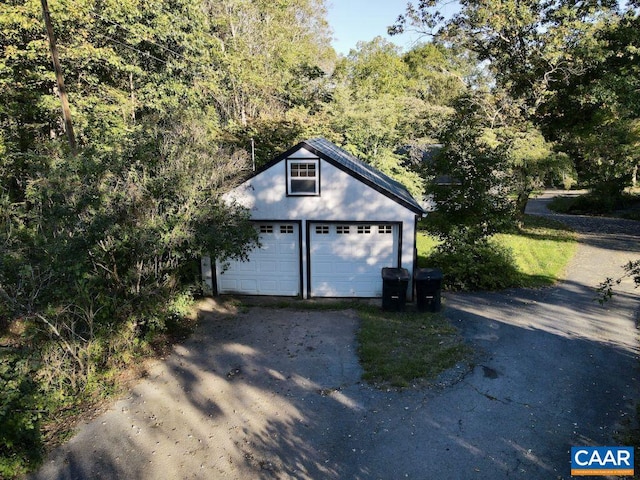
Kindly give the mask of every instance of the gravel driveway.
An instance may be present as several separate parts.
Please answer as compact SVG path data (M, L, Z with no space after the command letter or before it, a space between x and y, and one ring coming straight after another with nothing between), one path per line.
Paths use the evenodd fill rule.
M53 453L33 479L218 479L280 478L347 479L502 479L569 479L571 445L618 445L617 432L628 425L633 401L640 398L638 383L637 293L630 281L623 283L614 299L603 307L593 300L593 287L606 277L620 274L619 266L640 255L640 223L583 217L560 217L580 232L581 244L564 282L553 288L445 296L445 313L480 353L476 366L447 376L458 382L400 391L379 391L361 382L354 335L359 321L352 312L289 311L253 307L243 312L228 312L210 300L196 334L164 361L155 364L145 379L101 417L81 427L76 436ZM532 213L548 214L544 207L549 194L530 203Z

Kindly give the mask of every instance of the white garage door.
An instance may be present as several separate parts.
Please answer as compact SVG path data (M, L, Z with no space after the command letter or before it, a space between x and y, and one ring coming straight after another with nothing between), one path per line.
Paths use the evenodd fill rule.
M300 244L299 225L294 223L284 223L270 222L257 224L260 234L261 248L254 249L249 255L249 261L245 262L237 261L232 261L228 269L222 271L222 266L219 262L216 266L218 293L234 293L252 295L271 295L296 296L300 294Z
M382 297L381 268L386 267L398 267L399 225L383 224L344 224L319 223L310 225L310 286L311 296L320 297Z

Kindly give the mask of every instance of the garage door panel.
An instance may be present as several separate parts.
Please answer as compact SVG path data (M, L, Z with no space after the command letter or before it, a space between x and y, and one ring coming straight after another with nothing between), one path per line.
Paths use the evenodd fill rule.
M295 280L297 281L280 281L279 284L279 289L280 291L291 292L298 291L299 289L299 281ZM292 292L291 295L295 295Z
M358 274L360 276L364 276L369 277L376 274L379 276L381 275L381 268L383 267L378 268L378 264L369 265L359 264L354 267L353 273Z
M297 263L295 262L279 262L277 268L278 272L283 273L289 273L294 274L297 276L299 273L299 268Z
M313 245L311 249L311 253L318 258L320 258L323 256L328 256L330 257L334 255L334 247L330 243L324 242L319 242Z
M331 274L333 271L333 266L331 262L325 261L317 261L317 259L314 263L314 269L316 273L321 274Z
M386 243L390 239L384 239L385 244L379 244L369 247L369 254L371 258L382 256L387 256L393 254L393 243Z
M350 276L354 273L354 268L352 263L342 262L336 262L333 269L333 273ZM358 270L357 268L356 271Z
M256 292L258 291L257 281L248 279L249 280L243 280L239 282L239 288L241 291Z
M278 271L278 262L276 261L262 261L258 264L257 271L260 273L270 273L272 274Z
M339 285L333 284L329 284L325 282L318 282L314 286L313 295L317 297L337 297L344 296L339 294Z
M234 293L252 295L273 295L296 296L300 294L300 261L299 228L297 224L274 222L264 222L259 225L261 247L249 252L249 260L245 262L237 261L230 261L228 269L223 272L220 263L216 265L218 293Z
M287 255L298 254L299 247L297 244L289 243L287 244L281 244L277 246L277 251L279 255Z
M375 297L382 296L382 290L381 286L377 288L375 285L372 289L371 282L367 280L363 280L358 282L359 281L354 282L354 289L356 293L354 296L358 296L366 294L367 296L371 296ZM381 284L381 282L377 282Z
M276 292L278 289L278 283L274 280L261 280L260 285L261 291L269 293Z
M261 246L259 250L261 250L262 255L277 255L278 251L278 246L275 242L271 241L267 241L261 240Z
M254 294L258 291L257 282L254 280L246 279L248 280L243 280L223 278L219 283L218 287L228 293L231 292Z
M380 297L382 292L381 268L386 267L398 267L399 225L333 224L327 223L320 228L310 228L310 274L311 296L325 297Z
M226 279L222 279L221 278L219 287L226 289L234 290L234 289L238 288L238 283L236 280L230 279L232 280Z
M227 272L232 273L249 273L257 271L257 266L254 264L250 264L246 262L239 262L231 262L228 267Z

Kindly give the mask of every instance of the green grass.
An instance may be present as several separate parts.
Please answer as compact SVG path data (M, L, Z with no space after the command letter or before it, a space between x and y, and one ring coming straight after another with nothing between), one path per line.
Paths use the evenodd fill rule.
M470 361L473 351L460 338L457 331L441 313L385 312L378 308L358 308L361 324L358 334L360 362L364 370L363 379L379 386L406 387L414 383L435 378L441 373L464 361Z
M565 225L547 218L527 215L524 219L523 225L512 233L495 235L491 240L511 252L516 273L513 277L511 287L521 287L532 288L551 285L564 278L566 266L575 253L577 246L575 234ZM421 266L429 266L429 256L438 244L438 240L424 232L419 232L417 241L418 257Z
M519 286L531 288L551 285L564 278L568 263L574 255L577 249L576 234L563 224L543 217L531 216L526 216L523 226L515 233L507 234L499 234L495 236L495 241L510 249L513 253L516 269L520 274L521 282Z
M441 242L440 240L424 232L419 231L416 240L416 245L418 253L418 257L427 257Z

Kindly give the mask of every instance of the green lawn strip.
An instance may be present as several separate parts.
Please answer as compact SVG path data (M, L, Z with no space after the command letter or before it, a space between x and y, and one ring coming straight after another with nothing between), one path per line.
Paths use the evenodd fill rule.
M511 249L521 280L520 287L532 288L551 285L564 278L567 266L577 249L576 235L569 228L558 222L543 217L527 216L523 225L516 233L506 234L498 234L494 237L495 241Z
M551 285L563 279L567 264L575 253L577 246L575 233L561 223L544 217L527 215L524 219L523 225L512 233L495 235L492 240L500 245L508 248L512 251L516 269L520 275L516 287L532 288ZM424 231L418 232L417 246L419 258L427 258L440 241Z
M361 363L364 370L363 379L379 386L406 387L417 381L434 379L441 373L470 358L473 350L463 342L457 331L441 313L385 312L378 308L358 308L361 321L358 337L359 346L358 351Z
M418 231L416 239L416 246L418 254L418 258L423 257L427 257L441 242L440 240L424 231Z

